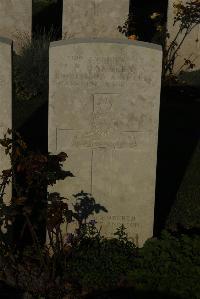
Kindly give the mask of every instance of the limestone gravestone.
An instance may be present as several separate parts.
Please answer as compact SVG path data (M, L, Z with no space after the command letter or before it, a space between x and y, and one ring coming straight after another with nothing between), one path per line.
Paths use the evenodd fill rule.
M200 69L200 25L197 25L186 38L181 47L180 52L179 50L179 55L176 60L175 67L175 71L179 71L180 67L182 66L184 62L184 58L189 59L193 62L194 62L196 66L195 69L198 70ZM179 3L180 1L178 0L169 0L168 5L168 14L167 29L170 35L170 37L168 41L168 44L173 40L177 33L179 29L179 23L176 23L173 27L174 19L174 18L176 14L176 10L173 5ZM184 31L179 37L177 41L178 43L182 40L184 33ZM189 1L186 0L181 1L184 5Z
M129 0L110 0L112 1L104 0L63 0L63 38L73 37L74 38L123 38L123 36L117 29L119 25L123 25L128 15L129 9Z
M11 64L11 60L12 62L11 55L12 41L8 39L0 37L0 108L0 138L3 138L8 128L12 128L12 113L11 109L12 105L12 85ZM9 159L5 154L4 148L0 146L0 173L2 173L2 170L10 168ZM5 198L7 202L10 198L11 190L11 186L7 188Z
M66 152L69 157L64 165L65 169L71 170L75 177L57 183L55 189L63 196L69 196L82 190L92 194L96 201L108 209L108 214L102 213L95 217L102 228L102 233L108 237L113 236L113 232L123 223L127 229L128 234L137 244L142 245L145 240L152 236L153 230L157 145L162 57L162 52L160 46L139 42L133 42L120 40L96 39L89 40L85 39L77 39L68 41L52 42L50 48L49 103L49 151L53 153Z
M14 49L18 51L20 50L22 42L23 42L22 38L29 38L31 37L32 23L32 0L0 0L0 36L4 36L9 38L13 40L14 42Z

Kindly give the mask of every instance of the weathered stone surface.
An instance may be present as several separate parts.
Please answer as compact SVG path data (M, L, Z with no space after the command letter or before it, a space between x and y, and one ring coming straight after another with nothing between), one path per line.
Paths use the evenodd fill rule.
M64 151L69 155L64 167L72 172L77 177L58 182L55 188L63 196L69 196L82 190L92 194L96 200L108 209L108 214L102 213L95 218L102 227L102 233L110 237L123 222L131 238L140 245L148 238L152 236L153 228L157 146L157 137L159 113L162 55L160 46L141 42L134 42L118 40L94 40L78 39L75 40L51 43L50 49L49 130L49 151L53 153Z
M74 38L123 38L123 36L117 29L119 25L123 25L128 15L129 11L129 0L72 0L63 0L63 38L73 37Z
M32 17L32 0L0 0L0 36L8 37L14 41L14 50L19 51L24 38L29 38L31 37Z
M180 69L184 63L184 58L189 59L196 64L195 69L195 70L199 70L200 68L200 25L197 25L186 38L183 43L179 51L179 55L176 60L175 65L175 71L179 73ZM168 44L173 40L177 33L179 29L179 24L181 23L177 23L173 26L175 14L176 14L176 11L173 5L178 3L181 1L177 0L169 0L168 9L168 15L167 28L170 35L170 37L168 41ZM183 31L183 33L179 35L179 37L177 40L178 44L181 41L184 35L185 31ZM185 5L187 1L188 0L184 0L181 2ZM184 66L183 71L185 68Z
M12 71L11 62L11 55L12 41L8 39L0 37L0 67L1 65L0 72L0 138L3 138L3 136L6 132L8 128L12 128L12 80L11 69ZM5 151L1 145L0 148L0 174L2 170L10 168L9 158L5 155ZM8 200L10 199L11 186L8 186L5 199Z

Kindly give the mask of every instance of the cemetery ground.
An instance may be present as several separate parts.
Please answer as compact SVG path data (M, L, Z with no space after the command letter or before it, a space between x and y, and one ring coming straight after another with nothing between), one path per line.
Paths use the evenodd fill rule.
M22 139L14 132L8 132L7 137L1 144L9 151L9 147L13 141L14 149L12 158L13 164L13 173L4 172L0 198L3 198L3 187L9 178L15 178L12 204L10 209L1 203L0 219L4 219L8 225L11 218L16 217L13 226L8 228L7 234L0 233L0 262L2 266L0 270L0 298L24 298L109 299L128 298L145 299L149 298L160 299L200 299L200 257L199 176L200 156L198 147L200 126L199 116L200 108L200 88L186 85L174 84L162 85L161 98L156 193L154 237L146 241L142 248L138 248L130 239L123 227L119 227L113 239L105 239L96 228L95 221L89 220L88 216L97 212L104 213L106 208L101 206L87 193L78 193L74 198L75 208L71 211L57 192L48 197L48 205L46 201L47 187L64 178L67 186L71 173L63 170L62 165L68 158L64 153L49 156L47 147L48 115L48 55L49 43L52 38L51 34L34 40L25 48L22 56L14 55L14 75L13 128L22 134ZM62 222L69 223L73 220L78 223L78 230L72 234L65 235L63 241L61 229ZM44 241L46 233L45 226L49 232L50 246L46 246ZM177 201L177 193L182 185L181 194Z

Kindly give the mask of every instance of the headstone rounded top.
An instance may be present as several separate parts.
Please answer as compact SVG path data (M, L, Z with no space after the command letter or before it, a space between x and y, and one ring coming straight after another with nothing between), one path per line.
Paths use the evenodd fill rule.
M0 43L4 43L10 45L12 45L13 41L10 39L6 37L0 36Z
M0 0L0 36L12 39L13 41L13 47L16 53L19 53L24 43L27 39L31 39L32 16L32 0Z
M124 24L126 20L129 10L129 0L72 0L63 0L63 15L62 30L64 39L68 36L76 38L91 38L89 37L98 38L107 37L118 38L122 39L125 37L118 31L118 26Z
M102 226L101 233L107 237L112 237L117 228L122 224L126 227L129 237L140 246L153 235L154 206L156 175L156 167L157 147L162 59L161 47L157 45L136 41L108 38L89 38L71 39L51 43L49 71L49 104L48 151L52 153L67 152L69 159L63 166L71 170L75 177L66 187L65 182L56 186L62 196L69 195L69 205L73 204L71 195L80 190L92 194L97 202L108 210L108 214L96 215L94 219L97 220L98 230Z
M69 44L84 43L107 43L122 44L138 46L142 47L149 48L162 51L162 49L161 45L141 41L133 40L135 41L117 39L103 38L75 38L73 39L63 40L52 42L50 43L50 47L64 46Z

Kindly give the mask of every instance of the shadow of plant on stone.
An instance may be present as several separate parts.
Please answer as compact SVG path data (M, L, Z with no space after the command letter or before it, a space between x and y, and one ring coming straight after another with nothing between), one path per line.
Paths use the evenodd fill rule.
M74 195L76 202L73 206L75 211L72 215L77 221L79 226L79 231L81 234L81 230L84 234L85 227L87 226L87 220L90 216L98 213L102 211L104 212L108 212L108 211L105 207L101 205L96 203L94 198L93 198L91 194L81 191L81 192ZM89 223L91 225L95 225L96 223L96 221L94 220L90 220Z

